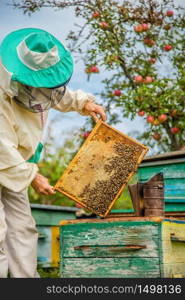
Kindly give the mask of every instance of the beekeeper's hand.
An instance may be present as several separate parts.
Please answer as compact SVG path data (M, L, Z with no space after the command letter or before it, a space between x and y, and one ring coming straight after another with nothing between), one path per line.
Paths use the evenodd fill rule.
M101 106L89 101L90 102L87 102L84 106L84 110L92 116L96 123L99 119L97 116L98 114L104 122L107 119L106 114L104 108Z
M37 192L44 195L51 195L55 194L54 187L52 187L49 183L48 179L40 174L38 172L36 176L33 180L31 184L32 186L35 190Z

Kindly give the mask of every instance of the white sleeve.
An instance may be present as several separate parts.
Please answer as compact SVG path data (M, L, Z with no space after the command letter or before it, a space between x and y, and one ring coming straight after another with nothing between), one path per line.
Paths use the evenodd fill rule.
M31 183L35 177L38 171L38 169L37 165L33 163L32 163L25 162L21 163L16 166L1 170L0 171L0 185L1 185L15 192L19 192L27 188Z
M87 115L89 114L84 111L83 112L84 106L88 101L95 103L95 99L97 99L92 94L86 93L81 90L72 91L67 88L66 89L65 93L63 97L56 107L53 108L62 112L76 111L80 113L82 115Z
M15 128L16 128L12 117L4 112L3 113L3 108L0 112L0 185L4 186L16 192L18 192L28 187L34 178L38 170L38 168L36 164L26 162L18 150L18 140Z

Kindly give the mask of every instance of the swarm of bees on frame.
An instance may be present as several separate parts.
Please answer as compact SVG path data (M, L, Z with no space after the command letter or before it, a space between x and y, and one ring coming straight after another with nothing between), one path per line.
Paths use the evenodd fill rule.
M82 192L79 196L86 207L98 214L105 214L111 203L119 191L123 184L127 183L130 173L134 173L136 169L137 163L138 158L142 152L142 148L140 146L132 144L125 144L120 142L116 142L113 147L115 155L107 160L104 166L104 171L108 174L109 178L108 180L97 180L93 186L89 184L85 186Z

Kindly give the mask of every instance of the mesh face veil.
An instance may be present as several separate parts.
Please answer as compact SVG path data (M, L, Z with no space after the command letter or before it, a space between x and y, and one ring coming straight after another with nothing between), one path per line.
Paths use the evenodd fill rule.
M59 87L51 89L47 88L36 88L27 86L20 83L18 83L17 90L17 95L13 98L16 102L17 104L30 111L36 113L43 112L50 109L51 108L56 106L62 99L65 93L66 89L66 85Z

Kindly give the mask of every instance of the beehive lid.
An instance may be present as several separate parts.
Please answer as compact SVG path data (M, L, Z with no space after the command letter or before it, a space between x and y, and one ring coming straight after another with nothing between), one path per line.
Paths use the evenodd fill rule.
M90 134L66 169L61 177L55 185L55 189L77 202L87 209L102 217L106 216L112 207L115 201L121 194L125 186L131 177L136 171L139 164L148 150L148 148L135 140L120 132L100 120L91 132Z

